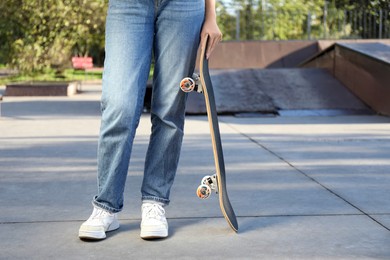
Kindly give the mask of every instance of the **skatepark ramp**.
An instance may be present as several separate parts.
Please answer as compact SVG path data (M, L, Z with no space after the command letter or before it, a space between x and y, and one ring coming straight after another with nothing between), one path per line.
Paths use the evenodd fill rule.
M222 70L212 70L211 75L215 92L218 111L221 114L253 113L282 114L292 113L295 111L310 110L318 112L328 110L336 111L341 110L356 113L357 111L366 113L368 108L325 69L309 68L307 69L254 69ZM205 112L205 107L202 95L190 94L187 105L187 112L201 114Z
M390 115L390 46L379 43L347 43L337 43L307 59L300 66L293 68L265 68L216 69L210 70L216 95L217 109L220 114L256 114L260 113L288 115L300 112L309 112L309 115L366 114L373 114L372 109L379 114ZM187 114L205 114L205 107L202 95L193 93L189 95L187 106Z
M302 68L323 68L328 70L338 80L349 89L366 104L378 113L386 115L390 115L390 46L382 43L337 43L330 47L301 64Z

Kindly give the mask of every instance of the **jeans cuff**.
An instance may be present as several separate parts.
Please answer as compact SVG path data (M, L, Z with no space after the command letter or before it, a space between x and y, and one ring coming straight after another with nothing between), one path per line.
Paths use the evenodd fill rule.
M100 208L107 211L111 213L118 213L122 210L121 209L117 209L107 206L106 205L101 203L97 201L96 202L96 198L95 196L92 202L93 206L96 207Z
M150 196L142 196L142 201L155 201L161 203L162 203L166 206L169 205L170 201L171 200L163 199L158 197Z

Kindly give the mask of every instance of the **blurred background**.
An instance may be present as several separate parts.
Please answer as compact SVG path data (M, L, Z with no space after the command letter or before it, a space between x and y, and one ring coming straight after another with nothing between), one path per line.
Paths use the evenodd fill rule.
M75 69L76 65L72 61L72 57L92 57L94 67L102 67L104 59L104 31L105 17L108 1L104 0L1 0L0 5L0 63L1 75L0 84L9 81L16 81L29 77L52 80L58 78L63 79L85 77L85 73ZM246 41L253 40L280 41L289 40L342 39L377 39L390 38L390 2L386 0L362 0L358 1L344 0L315 0L311 1L303 0L219 0L217 4L218 21L224 36L224 41ZM89 71L89 77L101 77L101 70Z

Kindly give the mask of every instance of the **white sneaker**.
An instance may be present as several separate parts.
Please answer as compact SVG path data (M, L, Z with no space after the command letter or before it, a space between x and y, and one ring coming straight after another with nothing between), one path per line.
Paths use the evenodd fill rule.
M164 207L157 203L144 202L142 206L142 213L141 232L140 236L144 239L149 239L164 238L168 236L168 224L165 216L165 212Z
M89 219L82 224L79 230L79 238L84 239L89 239L98 240L106 238L106 232L115 230L119 228L119 223L117 219L117 213L111 213L100 208L95 207Z

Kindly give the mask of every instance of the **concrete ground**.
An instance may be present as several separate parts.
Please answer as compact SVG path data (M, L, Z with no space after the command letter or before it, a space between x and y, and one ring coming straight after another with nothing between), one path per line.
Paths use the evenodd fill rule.
M99 123L99 87L83 85L84 93L71 97L3 98L0 125L0 259L202 259L390 259L390 118L378 116L262 117L246 117L220 116L220 126L225 156L229 194L241 228L237 234L230 229L221 214L216 195L207 200L199 200L194 193L202 177L213 172L213 159L206 116L188 116L180 164L167 213L170 229L170 238L157 241L145 241L139 238L140 208L140 189L143 165L150 129L148 114L143 115L135 142L125 193L125 210L119 215L122 226L118 231L110 232L106 240L99 242L83 242L77 238L79 225L90 215L92 208L90 202L96 191L96 154Z

